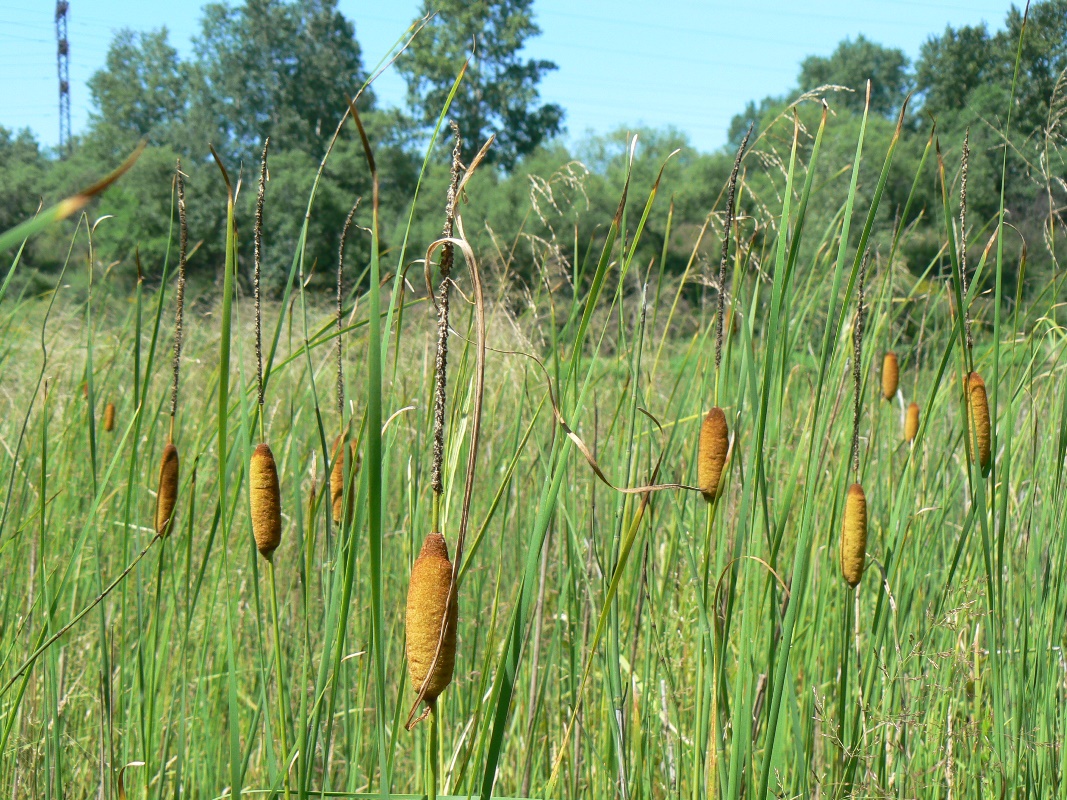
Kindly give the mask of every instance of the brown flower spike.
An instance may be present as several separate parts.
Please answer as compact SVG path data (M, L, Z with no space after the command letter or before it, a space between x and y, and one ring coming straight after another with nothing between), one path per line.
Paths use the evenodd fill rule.
M966 383L971 425L973 456L976 462L980 467L983 475L988 474L991 461L991 431L990 416L986 388L983 380L977 372L972 372L967 376Z
M262 443L255 448L249 465L250 507L253 532L258 551L264 558L271 560L274 550L279 546L281 539L281 510L279 481L275 459L269 445Z
M699 443L698 460L698 484L706 501L710 503L719 498L722 492L722 478L729 447L729 428L722 408L715 406L708 412L702 424Z
M438 646L451 585L453 566L449 558L447 543L440 533L433 532L427 535L420 553L412 568L406 607L406 646L409 674L414 691L421 692L425 683L424 701L431 704L451 682L455 665L457 614L458 603L454 601L449 611L443 639L435 668L430 672Z
M915 438L918 432L920 417L920 409L917 403L911 402L906 411L904 426L904 440L911 443Z
M171 524L173 520L173 513L177 498L179 471L179 457L177 447L172 443L168 443L163 451L160 464L155 521L155 529L158 535L166 537L169 533Z
M864 492L859 483L854 483L849 487L845 503L841 536L841 550L840 554L842 575L848 584L854 589L861 580L865 565L867 534L867 504Z
M896 395L899 379L899 365L897 355L891 351L886 353L883 360L882 377L882 385L883 397L887 400L891 400Z

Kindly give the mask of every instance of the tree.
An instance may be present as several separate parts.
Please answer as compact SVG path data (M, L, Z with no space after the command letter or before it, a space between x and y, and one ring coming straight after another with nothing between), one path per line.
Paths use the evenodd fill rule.
M354 26L337 9L337 0L247 0L237 8L225 3L211 3L204 8L201 34L193 45L201 66L203 81L199 101L222 135L231 157L255 158L265 135L270 135L276 149L299 149L319 158L345 109L347 98L355 94L365 78ZM373 98L365 92L363 104L373 105Z
M465 140L467 158L491 134L498 136L489 157L509 170L519 158L562 131L563 109L555 104L538 105L540 98L538 86L544 75L558 67L551 61L532 59L524 60L518 55L527 40L541 32L532 17L532 0L423 0L423 15L437 11L396 64L407 82L409 100L419 122L429 125L436 121L465 59L473 52L470 66L450 109L450 116L457 121Z
M849 39L843 40L829 57L811 56L802 61L799 79L800 89L805 92L827 84L846 86L856 92L844 95L840 102L847 107L861 111L865 101L865 87L867 80L871 81L871 112L884 116L892 116L900 109L909 88L910 78L908 71L909 61L902 51L877 44L860 35L853 41Z
M993 44L984 23L977 26L964 26L958 29L947 28L942 36L929 38L921 47L919 59L916 64L916 90L921 93L924 109L936 113L945 110L963 108L971 92L987 78L996 65Z
M31 217L37 209L41 198L41 180L46 165L41 155L38 144L29 129L24 129L16 134L0 125L0 231L6 230Z
M182 62L176 50L169 44L167 28L162 28L148 33L137 33L128 29L120 30L114 37L109 47L104 67L90 77L88 84L95 110L90 113L91 137L111 152L127 151L143 138L155 145L181 138L177 130L184 122L188 111L191 76L190 66Z

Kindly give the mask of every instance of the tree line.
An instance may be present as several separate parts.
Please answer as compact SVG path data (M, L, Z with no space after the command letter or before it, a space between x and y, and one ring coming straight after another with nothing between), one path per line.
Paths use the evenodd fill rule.
M369 86L357 101L379 162L384 246L400 248L429 136L465 59L471 62L448 113L462 131L467 160L489 135L496 136L490 160L469 188L467 218L485 224L467 235L490 257L520 250L529 271L547 257L569 262L616 208L625 170L628 135L640 134L630 200L635 216L668 153L680 148L664 170L663 196L649 221L649 260L666 252L669 270L682 270L710 212L718 207L737 145L751 125L755 133L739 210L756 234L784 181L780 171L793 137L795 109L804 159L825 98L832 112L808 224L830 223L841 204L845 168L852 160L870 80L870 113L857 208L873 190L882 157L901 118L901 141L873 241L885 241L897 224L912 226L899 257L917 275L938 259L945 229L934 158L912 186L923 151L934 134L951 179L955 176L965 135L970 145L968 241L980 251L1001 201L1001 160L1008 147L1008 179L1003 187L1009 223L1020 235L1005 243L1017 262L1025 240L1032 270L1055 270L1064 235L1062 213L1067 195L1064 117L1067 113L1067 0L1042 0L1027 15L1013 6L996 32L984 24L947 29L929 37L913 64L902 51L859 37L842 41L830 55L805 58L790 92L752 101L734 117L722 149L699 153L677 129L623 130L566 143L564 109L539 97L539 81L557 65L522 56L523 45L538 33L532 0L424 0L422 28L395 62L409 89L405 108L384 107ZM342 15L335 0L245 0L205 5L190 57L181 58L165 30L119 31L110 44L105 64L88 81L93 108L87 126L66 158L43 148L29 131L0 130L0 230L26 218L45 202L88 182L146 140L149 146L133 170L91 208L94 216L112 215L94 233L94 251L101 262L130 277L134 255L158 272L171 233L173 171L179 158L186 180L190 236L196 247L189 270L213 278L221 265L222 182L208 154L208 142L251 183L265 136L272 142L264 229L264 280L277 287L288 272L315 172L350 98L369 77L354 22ZM328 285L344 220L357 198L369 196L369 182L355 130L343 129L319 184L305 261ZM438 234L451 146L446 134L428 166L408 252L414 255ZM70 229L36 240L25 256L30 266L47 273L64 259ZM252 191L239 197L243 219L251 220ZM363 251L358 235L348 250L357 265ZM668 209L672 212L672 238L663 249ZM899 219L913 187L915 194L907 219ZM1012 115L1008 140L1003 135L1008 109ZM706 252L716 240L713 217Z

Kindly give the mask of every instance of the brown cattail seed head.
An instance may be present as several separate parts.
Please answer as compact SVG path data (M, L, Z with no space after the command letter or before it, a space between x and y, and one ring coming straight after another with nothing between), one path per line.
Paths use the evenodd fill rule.
M729 448L729 431L725 415L722 409L716 406L708 412L702 424L699 443L698 460L698 484L706 501L711 502L721 496L722 486L722 476Z
M904 438L906 442L912 442L915 438L918 432L920 417L920 409L917 403L913 402L907 407L904 424Z
M867 504L864 492L859 483L853 483L848 490L845 503L841 536L841 568L844 579L854 589L861 580L865 565L867 534Z
M251 458L249 467L250 507L253 533L258 550L263 557L269 560L281 541L281 513L279 481L275 459L269 445L262 443L256 447Z
M896 395L899 379L899 369L898 358L894 352L887 352L884 357L883 361L882 376L882 386L883 396L886 400L890 400Z
M969 411L971 419L973 456L976 462L981 468L983 475L987 474L991 463L991 441L990 418L986 389L984 382L977 372L971 372L967 377L966 382Z
M344 453L341 447L342 440L340 436L335 439L331 457L333 463L330 476L330 489L333 520L335 524L341 524L345 498L345 487L344 476L345 472ZM351 521L354 508L354 479L359 467L355 442L348 441L350 459L349 472L347 521Z
M427 535L420 554L413 564L407 598L406 621L406 649L409 673L413 688L419 693L425 684L424 700L428 702L435 700L452 680L455 662L457 615L458 602L454 601L449 611L435 669L430 673L441 635L452 578L453 565L449 559L447 544L441 534L435 532Z
M170 527L173 521L173 513L177 498L179 471L179 458L178 451L173 443L168 443L163 450L160 466L155 521L155 529L158 535L165 536L169 534Z
M104 428L105 432L111 432L114 430L115 416L115 407L113 402L108 402L105 408L104 415Z

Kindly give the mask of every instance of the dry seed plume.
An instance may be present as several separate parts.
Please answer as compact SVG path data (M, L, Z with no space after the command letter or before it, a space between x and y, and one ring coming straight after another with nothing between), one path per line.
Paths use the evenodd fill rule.
M706 501L710 503L719 498L722 491L722 476L729 449L729 431L725 415L722 409L716 406L708 412L702 424L699 443L698 460L698 484Z
M444 446L445 405L447 381L447 358L450 274L454 259L454 245L447 241L442 247L439 267L441 275L437 301L438 315L437 347L435 361L434 422L433 431L433 453L431 479L431 488L437 496L443 494L443 482L442 473ZM458 187L460 177L462 141L457 124L451 121L455 145L452 154L451 179L447 196L442 238L449 239L453 236Z
M188 237L183 175L179 158L176 167L176 187L179 217L179 273L176 294L176 308L174 346L172 367L173 377L170 411L172 430L177 404L181 356L183 341L183 317L186 276L187 243Z
M254 292L255 314L255 346L257 366L258 402L261 409L264 403L263 388L262 327L261 320L262 316L261 303L261 259L263 215L266 183L268 179L267 159L270 137L266 137L263 148L254 222Z
M720 367L723 339L723 329L725 309L725 276L728 257L730 232L734 219L737 178L740 166L753 126L750 125L737 152L729 181L728 188L726 213L718 275L715 366L717 371Z
M453 566L449 558L447 543L440 533L433 532L427 535L420 553L412 568L406 607L406 646L409 674L414 690L423 693L424 700L431 705L452 680L456 653L457 603L453 602L448 614L447 625L444 617L451 585ZM445 630L436 665L431 675L429 671L437 652L442 626Z
M899 364L897 355L891 351L886 353L883 360L882 373L882 385L883 397L887 400L891 400L896 394L899 382Z
M345 394L343 364L343 343L342 339L343 321L343 299L344 295L343 276L343 268L346 244L349 231L360 203L358 198L347 215L341 234L338 255L338 261L336 277L336 318L335 322L337 337L336 356L337 368L336 389L339 418L342 427L344 416L344 398Z
M861 393L862 385L861 367L862 361L862 343L865 319L865 308L864 303L866 278L869 256L869 249L864 255L860 268L857 295L857 309L853 332L853 371L854 393L853 420L850 459L853 471L858 475L859 469L859 428L862 403Z
M861 580L865 565L867 534L867 501L863 490L859 483L853 483L849 488L846 498L841 535L841 549L840 554L842 575L851 588L855 588Z
M904 424L904 441L909 442L913 442L918 432L920 417L920 409L917 403L913 402L907 407Z
M251 458L249 470L250 498L250 506L253 532L258 551L264 558L271 560L274 551L281 542L281 515L280 490L276 463L269 445L261 443L255 449Z
M961 163L960 216L959 268L960 272L960 284L963 296L965 300L968 292L967 249L966 215L967 209L967 184L969 168L969 127L966 132L962 148ZM964 314L964 320L965 338L969 355L973 350L973 339L969 309Z
M977 372L970 372L966 379L966 387L971 428L973 455L976 463L981 469L983 475L988 474L991 461L991 425L986 388L983 380Z
M111 432L114 430L115 422L115 407L113 402L108 402L105 408L103 425L105 432Z
M158 535L163 536L168 535L173 519L173 515L177 497L179 473L179 457L177 447L172 443L168 443L163 450L160 464L155 521L155 529Z

